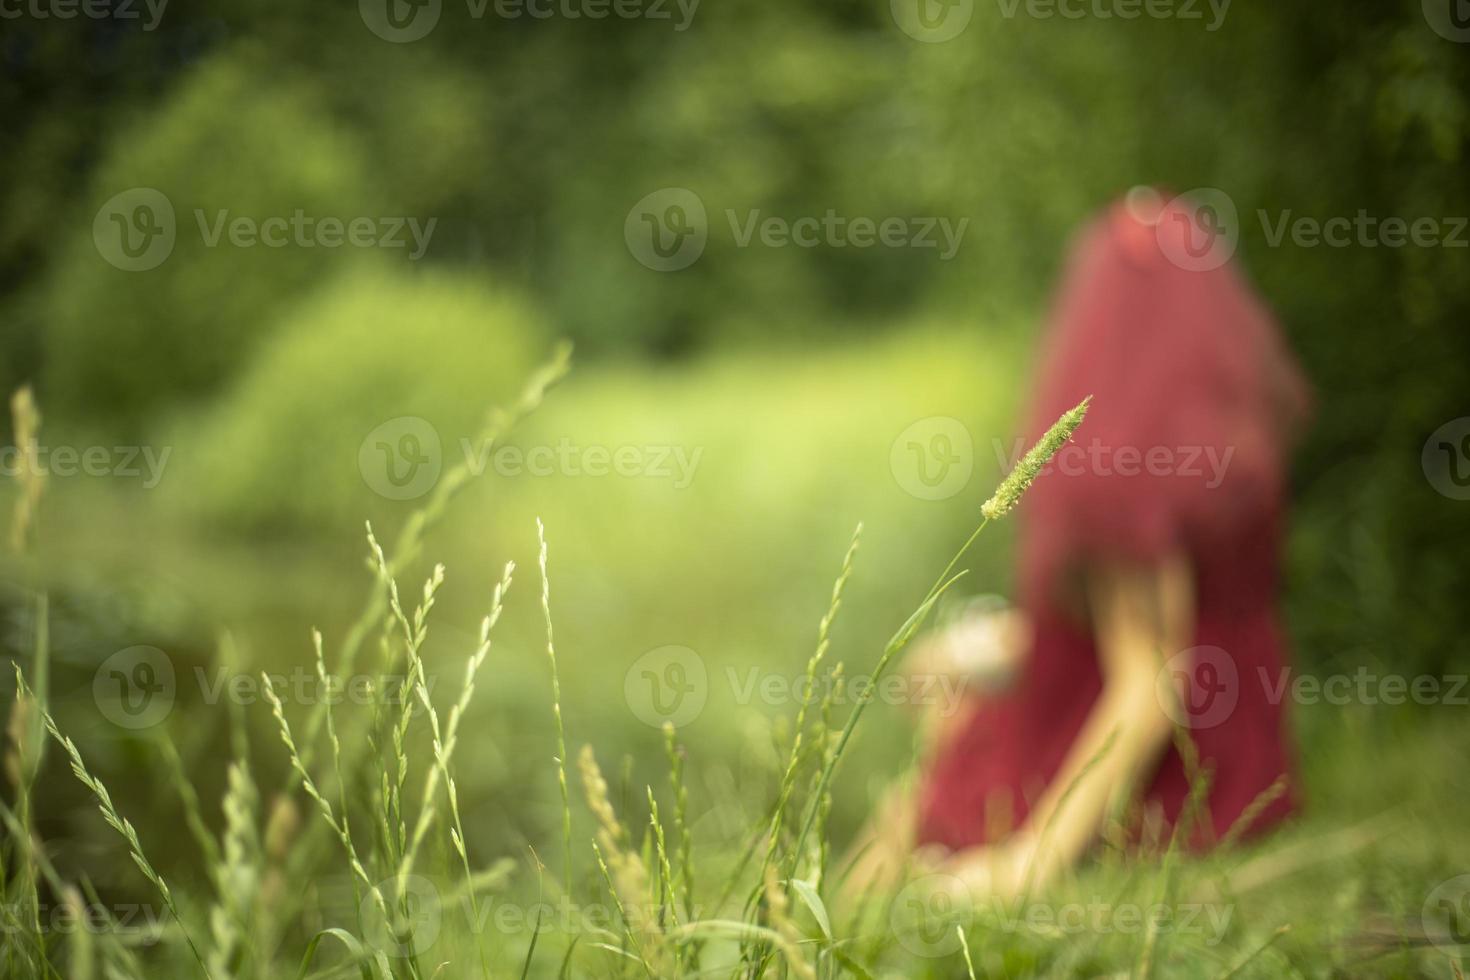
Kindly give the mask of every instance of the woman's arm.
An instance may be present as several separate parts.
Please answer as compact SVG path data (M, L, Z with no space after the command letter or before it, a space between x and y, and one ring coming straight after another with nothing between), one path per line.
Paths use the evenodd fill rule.
M1028 876L1038 883L1078 861L1096 837L1114 801L1126 796L1153 768L1169 743L1172 725L1158 697L1156 682L1163 659L1189 646L1193 631L1193 587L1186 560L1173 556L1156 566L1109 566L1101 569L1086 583L1104 688L1055 776L1016 833L998 846L961 852L948 861L949 869L974 887L1004 893L1017 891Z

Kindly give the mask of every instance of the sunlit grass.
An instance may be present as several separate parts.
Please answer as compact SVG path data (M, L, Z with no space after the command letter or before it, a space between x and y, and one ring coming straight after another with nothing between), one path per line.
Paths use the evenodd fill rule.
M484 851L464 828L485 818L461 807L455 773L476 762L472 729L494 721L471 702L476 685L495 687L510 651L491 652L491 631L510 602L510 567L477 590L491 610L461 654L456 687L431 689L424 650L446 611L432 609L453 578L434 565L414 609L401 602L396 580L420 565L425 531L463 484L452 481L387 549L370 536L369 597L358 620L333 643L310 637L319 680L343 679L370 655L398 687L373 689L370 706L292 705L265 680L266 701L247 726L231 705L230 752L221 821L188 782L174 781L203 862L176 861L159 872L149 858L165 828L137 830L127 815L132 799L110 794L106 777L47 715L44 697L20 698L12 712L15 732L41 717L124 846L120 850L167 909L159 929L141 937L113 918L95 933L44 929L36 913L54 901L101 904L88 881L70 885L30 836L28 765L14 767L23 807L5 810L7 871L5 968L15 976L248 977L359 975L368 978L546 975L647 976L1037 975L1278 976L1303 964L1347 963L1374 970L1446 970L1450 959L1414 932L1425 887L1422 849L1396 865L1366 856L1391 847L1404 821L1349 822L1333 837L1288 830L1276 847L1188 860L1167 844L1126 860L1114 851L1022 905L993 902L946 906L920 891L877 896L863 909L839 901L831 814L836 776L863 777L856 759L838 768L867 705L799 704L758 735L766 744L736 765L703 750L707 738L666 730L663 772L602 752L596 725L573 716L564 729L551 595L556 527L541 540L542 590L531 614L545 619L546 681L534 707L557 722L530 765L558 784L558 816L545 822L550 853ZM848 583L863 571L855 541L827 560L835 581L809 613L817 641L806 671L881 670L894 660L956 578L958 555L885 644L859 645L847 662L828 653ZM1366 896L1403 901L1392 933L1375 926L1372 959L1351 944L1365 932L1352 916L1362 902L1305 902L1327 880ZM1077 928L1062 919L1070 910L1148 908L1164 897L1191 916L1188 931L1139 920L1135 928ZM741 825L731 834L704 834L691 814L691 796ZM517 409L491 419L503 434L561 373L556 366L535 381ZM568 752L576 756L582 794L567 792ZM38 629L30 669L45 662L45 632ZM20 756L40 751L34 736L24 735ZM45 623L45 603L36 592L34 624ZM885 587L918 596L891 578Z

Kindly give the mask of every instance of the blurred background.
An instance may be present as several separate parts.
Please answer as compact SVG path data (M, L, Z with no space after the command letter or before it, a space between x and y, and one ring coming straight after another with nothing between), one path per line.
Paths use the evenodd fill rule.
M222 630L232 636L243 672L311 670L310 626L339 641L369 589L363 519L388 541L456 464L480 465L403 580L408 590L439 560L448 573L429 639L429 666L453 692L503 562L520 566L458 757L472 852L488 856L555 839L560 811L536 570L536 517L546 525L567 737L642 782L662 778L656 711L627 696L627 679L667 646L705 672L702 706L680 729L696 765L695 808L711 807L772 749L770 724L793 703L745 693L748 672L793 679L802 670L855 524L866 528L832 653L861 673L977 520L978 509L1013 454L1033 351L1069 241L1080 225L1135 184L1154 184L1208 203L1242 268L1277 313L1318 394L1318 414L1295 463L1286 603L1298 670L1452 675L1470 665L1464 562L1470 539L1470 444L1438 470L1430 446L1470 438L1469 48L1452 6L1425 1L1234 5L863 0L577 3L106 3L10 2L0 23L0 388L33 385L52 462L34 556L6 559L6 654L30 649L21 584L36 577L53 595L51 696L57 713L147 838L168 856L176 810L149 736L171 733L204 800L219 799L226 729L210 702ZM1355 705L1299 712L1303 756L1330 814L1366 813L1415 775L1401 766L1361 784L1384 730L1419 739L1411 759L1464 750L1464 707ZM107 658L140 644L165 651L177 685L165 717L136 728L110 722L93 682ZM872 787L911 753L903 710L876 708L839 786L835 826L851 829ZM573 373L507 441L515 455L477 456L479 425L564 338L576 343ZM72 782L48 778L42 828L79 865L111 852L117 880L137 883ZM981 538L964 591L1009 593L1011 530L1001 523ZM265 705L252 703L259 766L285 776ZM1336 244L1301 228L1337 218L1354 225ZM908 457L910 441L933 447L933 460Z

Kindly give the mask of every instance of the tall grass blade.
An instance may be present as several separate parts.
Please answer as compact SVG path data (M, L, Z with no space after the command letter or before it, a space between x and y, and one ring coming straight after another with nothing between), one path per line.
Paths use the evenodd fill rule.
M566 895L571 893L572 860L571 855L571 813L566 762L566 746L561 705L561 693L550 605L550 591L548 569L548 549L543 522L537 518L537 529L539 548L539 563L542 585L541 600L546 632L546 650L550 668L552 688L552 705L557 743L557 772L563 812L564 887Z

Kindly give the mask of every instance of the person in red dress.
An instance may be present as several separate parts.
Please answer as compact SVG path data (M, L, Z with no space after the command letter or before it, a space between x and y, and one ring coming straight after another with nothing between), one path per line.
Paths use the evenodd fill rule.
M1088 395L1093 396L1086 420L1016 507L1020 528L1018 608L921 643L908 670L954 669L982 633L1017 665L1006 689L975 694L943 727L917 788L895 792L877 814L856 866L858 881L899 874L915 848L938 848L939 866L973 889L1005 894L1073 865L1086 854L1115 815L1133 813L1129 834L1168 834L1186 802L1190 780L1175 737L1176 725L1186 728L1210 781L1202 815L1185 844L1205 848L1247 817L1254 833L1281 822L1297 804L1286 718L1276 690L1286 651L1276 609L1287 453L1309 410L1309 391L1268 310L1211 236L1210 213L1138 188L1085 229L1073 251L1048 332L1028 421L1034 437Z

